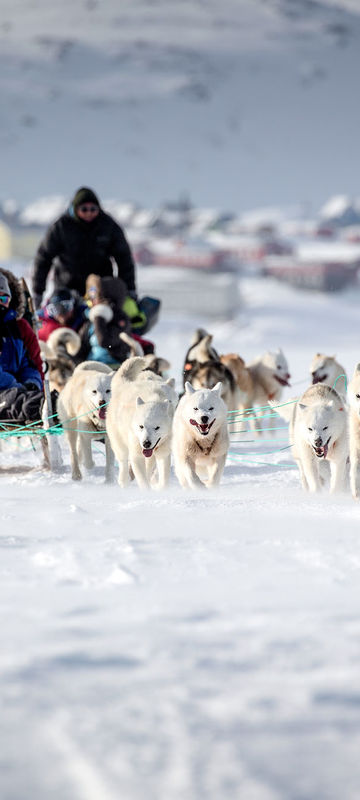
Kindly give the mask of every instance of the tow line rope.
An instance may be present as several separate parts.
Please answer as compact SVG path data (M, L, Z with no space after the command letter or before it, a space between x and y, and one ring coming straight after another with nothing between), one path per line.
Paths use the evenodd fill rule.
M88 411L83 414L69 418L62 423L60 422L47 428L43 428L43 420L39 420L20 426L14 421L0 421L0 440L13 437L32 436L62 435L66 429L66 424L82 418L88 415ZM227 417L229 426L254 420L278 417L275 409L295 404L298 398L272 406L270 413L266 413L269 409L269 405L248 408L228 412ZM295 464L286 464L276 463L271 465L267 462L259 460L265 456L272 455L288 450L293 445L289 445L260 453L253 452L242 454L229 451L227 457L231 460L246 463L269 466L292 468L297 468ZM247 440L243 439L232 439L230 444L255 444L255 439ZM230 435L248 432L247 428L230 429ZM266 428L263 432L287 429L287 425ZM336 386L338 380L344 377L345 391L347 388L347 380L346 375L342 374L336 378L332 388ZM97 411L108 405L109 400L98 406L94 406L93 410ZM93 433L92 431L76 429L80 433ZM57 416L56 412L48 417L48 421ZM100 434L106 434L106 429L95 431ZM262 438L262 445L272 440ZM254 427L253 432L263 430ZM279 441L285 441L281 437ZM305 381L296 381L300 383Z

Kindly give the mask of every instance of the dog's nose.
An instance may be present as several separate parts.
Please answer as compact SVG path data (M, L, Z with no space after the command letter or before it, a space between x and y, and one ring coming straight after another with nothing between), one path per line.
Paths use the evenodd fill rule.
M201 417L201 421L204 425L205 424L208 422L208 416L205 415Z
M143 446L145 449L149 449L151 446L151 441L147 439L143 442Z
M315 440L315 444L317 447L321 447L322 445L322 439L323 438L319 437Z

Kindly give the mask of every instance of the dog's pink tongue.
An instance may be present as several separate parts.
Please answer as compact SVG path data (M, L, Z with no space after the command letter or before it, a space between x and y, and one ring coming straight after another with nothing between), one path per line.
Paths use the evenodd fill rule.
M142 451L143 455L146 457L151 457L153 453L153 448L144 448Z
M101 419L105 419L106 417L106 409L104 408L100 408L99 411L99 418Z
M200 428L203 432L207 431L208 427L208 425L206 424L202 424L201 423Z

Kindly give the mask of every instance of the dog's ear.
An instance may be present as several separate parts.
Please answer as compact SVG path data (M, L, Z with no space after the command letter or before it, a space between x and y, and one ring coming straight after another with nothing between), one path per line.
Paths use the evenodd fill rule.
M136 406L140 406L144 404L144 401L143 400L139 395L136 399Z
M360 372L360 362L356 365L355 369L355 373L358 372Z
M222 387L222 383L220 380L213 388L211 391L216 392L220 397L221 395Z
M185 383L185 389L186 393L190 395L194 393L195 391L195 390L191 384L187 381Z
M166 385L167 385L172 388L175 388L175 379L174 378L170 378L165 381Z

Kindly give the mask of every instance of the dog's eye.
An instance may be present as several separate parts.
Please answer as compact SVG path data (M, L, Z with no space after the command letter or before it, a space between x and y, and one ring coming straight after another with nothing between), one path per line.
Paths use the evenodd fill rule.
M210 411L214 410L214 407L209 407L208 411L209 410Z
M110 393L111 391L112 390L108 389L107 388L106 393Z
M356 398L359 399L360 399L360 394L356 394Z
M92 393L95 394L97 393L97 390L93 389L95 390L92 390Z
M198 408L196 407L195 406L193 410L195 411L198 411Z
M323 430L327 430L328 428L328 426L324 426L323 429Z
M157 426L153 429L156 431L160 429L160 426Z
M143 425L139 425L139 428L142 429L145 427Z
M310 427L307 429L310 431L314 430Z

